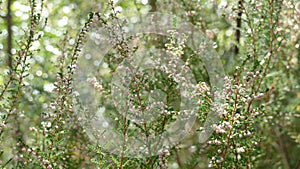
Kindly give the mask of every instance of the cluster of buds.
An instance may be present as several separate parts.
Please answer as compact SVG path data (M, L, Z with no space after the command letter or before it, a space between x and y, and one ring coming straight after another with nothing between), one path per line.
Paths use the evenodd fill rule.
M99 83L95 77L91 78L88 78L86 81L92 84L95 90L99 92L103 91L103 86Z

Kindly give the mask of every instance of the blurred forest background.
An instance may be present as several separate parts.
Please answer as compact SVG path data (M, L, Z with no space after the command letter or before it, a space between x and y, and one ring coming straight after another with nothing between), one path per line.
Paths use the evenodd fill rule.
M300 2L296 0L118 0L111 1L99 0L0 0L0 152L0 168L152 168L185 168L189 169L216 168L267 168L300 169L300 68ZM117 16L122 16L122 12L134 11L140 13L156 12L173 14L189 22L204 33L212 42L222 61L226 74L229 78L229 85L233 91L232 97L234 101L228 100L228 111L233 112L232 116L222 118L222 122L230 121L234 129L228 128L229 133L224 133L216 131L207 144L200 144L188 138L180 145L171 149L169 153L143 159L133 159L105 152L105 148L97 145L89 139L74 112L76 94L72 86L77 58L84 43L84 37L97 14L104 16L112 13L113 10L121 13ZM254 79L248 87L244 85L247 78ZM239 114L240 121L238 125L233 119L237 117L233 114ZM249 107L241 98L250 98ZM220 146L211 142L215 140L221 140ZM247 136L246 131L251 131ZM186 147L185 142L190 143Z

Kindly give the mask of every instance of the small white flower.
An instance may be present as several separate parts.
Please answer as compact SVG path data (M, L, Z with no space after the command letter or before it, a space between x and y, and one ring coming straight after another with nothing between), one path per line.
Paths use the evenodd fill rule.
M52 124L50 123L52 122L47 122L46 127L49 128L50 128Z
M238 149L237 147L237 153L239 154L245 152L245 149L243 147L239 147Z

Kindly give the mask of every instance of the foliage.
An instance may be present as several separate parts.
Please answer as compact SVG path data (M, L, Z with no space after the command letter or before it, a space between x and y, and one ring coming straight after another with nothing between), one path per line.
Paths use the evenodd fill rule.
M300 162L300 113L299 65L300 55L300 2L296 0L240 0L236 1L214 0L177 0L91 1L40 1L34 0L24 1L0 0L1 10L0 17L0 55L1 59L0 96L0 164L1 168L168 168L300 168ZM144 138L161 137L171 123L182 117L180 108L181 94L177 87L180 80L188 83L189 79L183 73L176 77L177 64L176 59L180 59L184 63L181 68L187 67L195 78L195 84L188 93L189 98L197 100L196 124L190 124L191 130L182 141L169 147L158 144L159 153L141 158L132 158L128 138L138 133ZM226 74L220 81L224 81L223 91L215 91L204 62L188 44L189 37L175 30L185 20L205 34L221 58ZM106 32L109 38L108 42L111 46L103 56L101 64L94 70L92 65L88 65L89 74L84 75L87 79L85 88L92 90L92 95L78 95L76 74L82 73L80 65L89 63L86 50L92 32L100 28ZM173 18L173 23L168 36L153 34L128 35L126 29L129 23L124 20L124 16L131 15L131 21L138 20L150 12L169 13L182 19ZM96 117L99 107L115 133L120 134L122 139L114 140L120 147L114 151L110 151L111 145L103 144L104 132L92 137L89 128L91 124L84 117ZM118 65L123 64L134 67L132 57L146 55L157 61L154 70L135 73L130 83L126 83L126 69L121 69ZM217 115L220 121L210 126L214 132L205 143L199 142L198 135L204 131L203 125L208 118L210 110ZM132 114L124 117L125 112L151 112L148 110L159 111L158 115L143 117L141 121L135 121ZM115 80L113 76L118 76L121 84L127 87L128 96L120 95L110 84ZM118 99L122 109L122 97L129 97L130 106L124 111L113 104L114 99ZM159 50L171 59L159 61L155 56ZM97 108L87 106L93 99L100 102ZM167 94L164 101L162 96L153 94L153 91L162 91ZM214 104L216 94L222 100L220 106ZM144 40L146 44L136 44L135 37ZM150 140L145 150L153 151ZM149 102L155 107L149 107Z

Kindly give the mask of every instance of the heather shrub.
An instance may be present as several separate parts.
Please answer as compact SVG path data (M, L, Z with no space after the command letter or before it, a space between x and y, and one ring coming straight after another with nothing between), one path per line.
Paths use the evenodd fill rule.
M300 168L300 124L299 60L300 56L300 2L296 0L233 0L195 0L73 1L22 1L0 0L0 55L1 59L0 96L0 164L1 168L132 168L184 168L188 169L217 168Z

